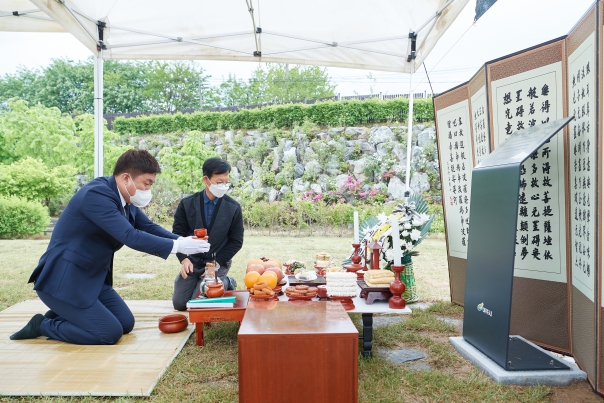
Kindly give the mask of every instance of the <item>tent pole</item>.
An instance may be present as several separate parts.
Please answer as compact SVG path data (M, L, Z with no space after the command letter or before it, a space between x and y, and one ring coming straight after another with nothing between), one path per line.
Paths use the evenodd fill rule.
M104 127L103 116L103 65L102 50L99 50L94 59L94 177L103 176L103 131Z
M406 190L405 195L406 197L410 196L410 178L411 158L412 138L413 116L413 102L414 98L413 89L413 73L410 73L409 101L408 118L407 148L407 155L406 178Z

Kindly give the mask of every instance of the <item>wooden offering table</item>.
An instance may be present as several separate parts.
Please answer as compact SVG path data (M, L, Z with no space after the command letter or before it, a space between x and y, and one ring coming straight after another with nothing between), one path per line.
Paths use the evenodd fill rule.
M191 323L195 323L196 339L196 346L204 346L204 339L203 330L204 324L210 324L213 322L225 322L236 321L241 323L245 314L249 296L249 290L238 290L234 291L226 291L224 296L236 295L236 301L233 308L210 308L186 309L189 313L189 320Z
M238 334L239 394L239 403L319 402L344 403L358 402L358 331L343 308L340 303L315 301L294 301L290 302L264 301L250 301Z

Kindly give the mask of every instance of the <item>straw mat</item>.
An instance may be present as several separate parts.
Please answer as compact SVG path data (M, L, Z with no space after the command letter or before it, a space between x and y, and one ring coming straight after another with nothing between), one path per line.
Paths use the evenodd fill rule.
M164 334L158 330L158 318L174 312L171 301L158 301L132 300L126 302L134 315L136 322L134 329L130 334L124 335L115 346L83 346L48 340L44 337L30 340L13 341L9 339L10 335L25 325L35 313L44 313L47 309L40 300L27 300L0 312L0 395L45 395L78 396L82 395L103 396L149 396L158 380L182 348L194 330L194 326L190 324L187 330L173 334Z

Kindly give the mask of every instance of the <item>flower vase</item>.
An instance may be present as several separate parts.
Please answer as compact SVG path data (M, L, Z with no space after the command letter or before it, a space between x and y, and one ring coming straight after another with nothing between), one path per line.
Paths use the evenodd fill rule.
M412 257L407 255L403 257L402 262L405 267L404 271L401 274L401 280L405 283L406 287L405 291L402 296L405 300L407 304L413 303L418 301L419 297L417 293L417 289L414 275Z

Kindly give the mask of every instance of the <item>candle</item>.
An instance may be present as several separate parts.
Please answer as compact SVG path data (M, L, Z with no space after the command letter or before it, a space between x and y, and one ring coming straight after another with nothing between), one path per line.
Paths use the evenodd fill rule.
M399 224L398 220L396 216L392 216L391 219L392 237L393 257L394 265L401 265L402 259L402 253L400 239Z
M354 232L353 239L353 243L359 243L359 216L357 211L354 211L354 228L353 226Z

